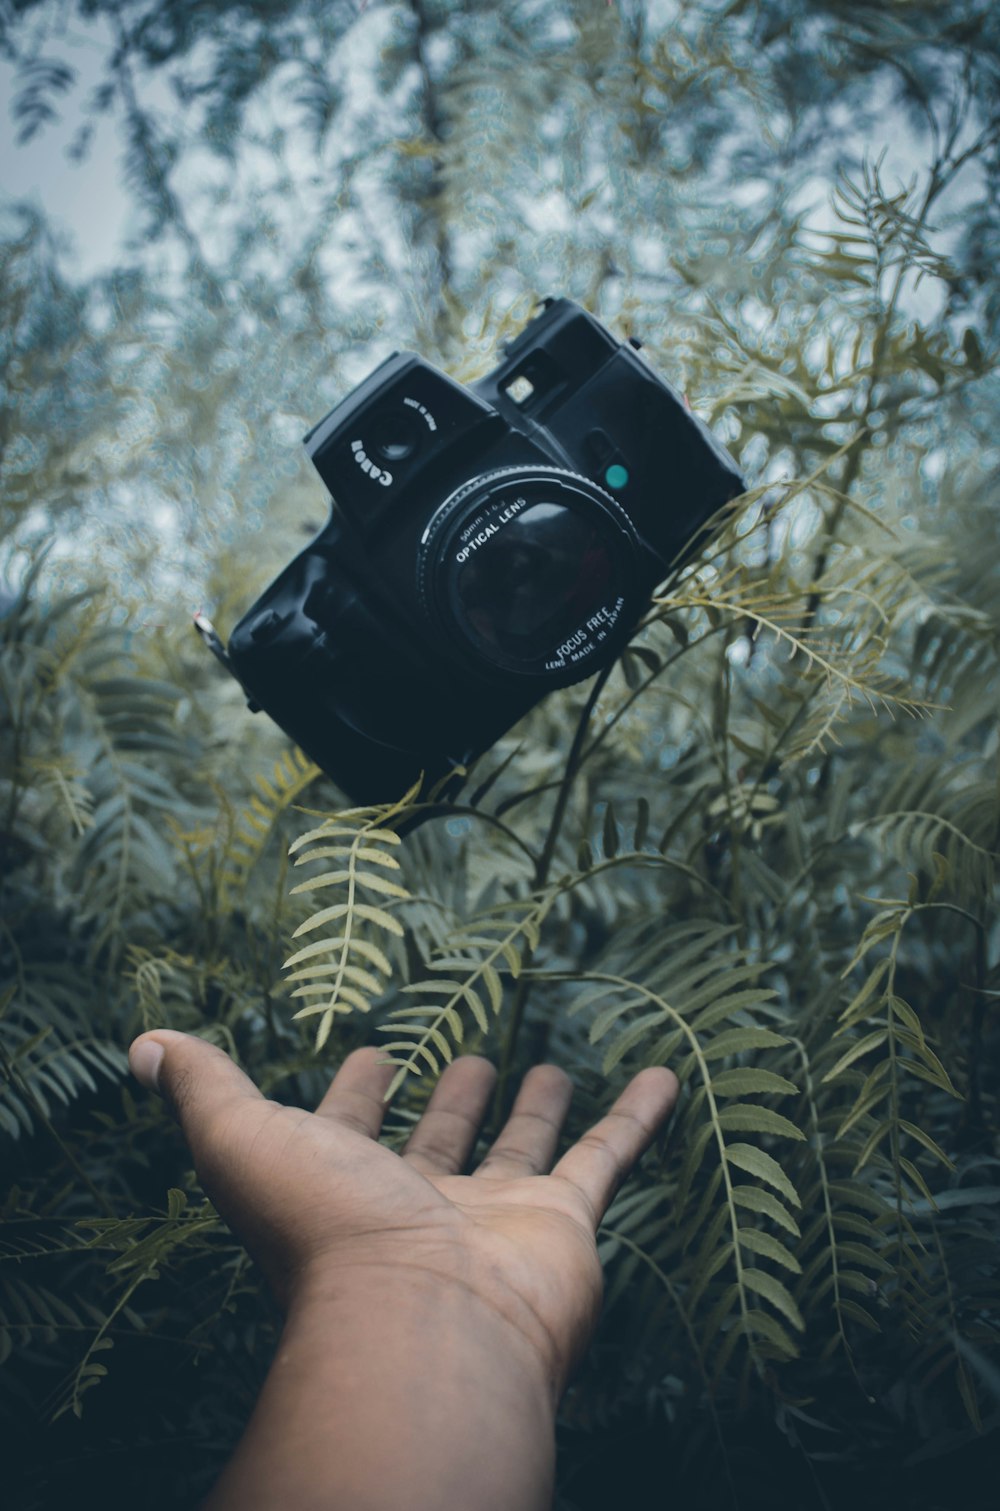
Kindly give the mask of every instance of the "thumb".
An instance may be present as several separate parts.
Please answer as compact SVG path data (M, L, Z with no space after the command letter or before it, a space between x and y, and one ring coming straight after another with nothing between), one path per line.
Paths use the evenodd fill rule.
M219 1127L218 1116L240 1101L263 1100L262 1093L223 1050L195 1036L164 1029L140 1035L129 1048L129 1062L132 1073L147 1089L158 1091L170 1106L196 1159L209 1140L209 1124Z

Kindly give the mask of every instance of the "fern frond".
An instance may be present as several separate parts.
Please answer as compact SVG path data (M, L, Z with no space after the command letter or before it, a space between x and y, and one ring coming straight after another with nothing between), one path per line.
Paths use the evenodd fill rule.
M222 891L221 902L222 906L242 896L281 815L300 799L321 774L319 768L297 748L293 747L283 752L274 763L267 777L258 772L254 779L255 790L249 802L234 815L232 840L227 849L221 876Z
M937 794L938 809L922 806L891 808L852 823L850 834L872 839L907 868L916 868L949 883L949 890L958 898L978 899L993 892L996 884L996 868L1000 853L994 846L994 837L1000 830L1000 811L995 784L983 782Z
M796 603L785 597L752 589L741 591L742 583L731 579L744 575L731 573L729 579L715 585L711 592L699 592L692 585L677 594L657 598L658 607L675 612L683 608L704 610L710 617L724 615L735 623L748 620L772 634L792 652L800 655L812 670L819 674L826 686L839 688L843 706L851 708L858 699L872 708L898 709L912 714L928 706L919 699L908 695L878 670L885 647L875 640L855 654L853 666L848 666L836 647L818 637L820 631L798 624L799 613Z
M17 1273L4 1273L0 1282L0 1366L18 1349L37 1351L55 1344L61 1337L93 1332L93 1318L77 1298L63 1288L57 1291L48 1286L30 1282Z
M928 1082L955 1097L959 1096L947 1071L934 1050L915 1010L895 990L901 937L914 911L904 905L883 909L870 922L854 955L857 962L886 940L890 945L888 956L878 961L844 1011L830 1046L857 1027L865 1029L824 1073L823 1082L851 1088L850 1105L842 1114L837 1134L838 1141L851 1136L855 1150L855 1174L866 1166L883 1144L888 1144L898 1198L915 1186L922 1196L930 1194L925 1179L915 1162L901 1152L909 1140L950 1168L951 1160L930 1135L903 1116L904 1081L910 1076ZM867 1074L862 1078L856 1067L862 1059L868 1062ZM878 1054L874 1066L868 1057Z
M482 1034L489 1032L491 1016L498 1015L503 1005L504 977L517 978L521 971L525 948L533 952L539 945L541 928L556 899L552 893L517 901L508 901L491 910L474 915L465 927L452 934L445 948L431 955L427 969L438 974L402 987L404 995L443 995L447 1000L439 1007L394 1008L378 1032L406 1035L383 1046L389 1061L399 1067L386 1095L390 1098L409 1074L422 1074L420 1060L436 1075L441 1067L436 1055L450 1061L452 1053L445 1029L457 1045L464 1036L462 1013L467 1011ZM413 1016L418 1023L407 1022Z
M161 1266L170 1264L179 1249L202 1249L207 1236L220 1233L221 1221L205 1200L189 1212L187 1194L177 1188L169 1193L168 1211L163 1218L90 1220L80 1225L92 1231L87 1247L110 1250L118 1254L107 1265L107 1274L124 1276L124 1284L114 1303L100 1319L93 1336L72 1374L53 1413L53 1421L69 1411L78 1418L82 1416L84 1396L107 1375L108 1367L98 1356L106 1354L114 1345L112 1331L117 1318L128 1314L133 1297L144 1283L157 1278Z
M382 870L399 871L399 862L390 851L401 842L393 830L364 825L357 830L333 819L295 842L296 866L332 859L343 863L335 869L314 876L292 888L292 894L334 889L344 898L311 915L294 933L296 938L336 922L340 931L293 953L285 962L286 968L299 967L288 979L299 983L292 991L293 998L318 997L293 1015L298 1019L317 1016L316 1049L324 1047L337 1012L369 1011L373 1001L383 992L392 967L382 949L357 933L361 923L391 935L402 936L402 923L384 908L359 900L365 892L403 902L411 896L406 888L382 875Z
M98 1080L120 1082L128 1069L121 1045L88 1032L86 1004L81 1004L74 980L69 974L51 969L37 973L26 966L19 990L10 989L0 1012L0 1128L13 1139L34 1132L36 1124L54 1116L57 1108L70 1106L80 1096L98 1091Z
M796 1275L800 1263L784 1239L759 1227L754 1217L771 1215L768 1201L736 1200L735 1169L750 1174L772 1189L764 1195L798 1205L797 1191L780 1164L767 1150L740 1140L731 1141L727 1134L751 1132L762 1138L805 1138L795 1123L769 1107L743 1099L758 1092L783 1095L798 1093L794 1082L759 1068L728 1066L712 1070L710 1048L729 1033L738 1033L741 1050L783 1044L786 1038L752 1022L752 1009L769 1001L773 993L751 988L719 995L705 977L727 978L730 987L755 979L761 968L745 963L734 968L720 963L714 952L678 975L675 995L668 998L638 980L590 971L585 1005L593 1001L595 986L620 1000L605 1007L595 1023L598 1039L634 1006L648 1009L625 1034L628 1049L669 1024L670 1031L651 1051L668 1057L691 1092L685 1107L688 1142L674 1199L682 1211L710 1147L714 1146L718 1159L696 1218L687 1227L693 1275L686 1303L694 1313L708 1311L707 1338L723 1337L715 1351L715 1376L726 1369L741 1339L758 1369L767 1358L790 1358L798 1351L785 1325L801 1331L805 1323L785 1280L751 1261L761 1257ZM715 933L712 927L700 931L688 947L695 952ZM784 1206L779 1226L787 1232L795 1222ZM713 1305L704 1300L710 1286L716 1296Z

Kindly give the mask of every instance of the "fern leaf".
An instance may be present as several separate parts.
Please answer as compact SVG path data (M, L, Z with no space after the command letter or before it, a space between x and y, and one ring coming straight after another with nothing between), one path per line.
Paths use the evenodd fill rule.
M755 1176L771 1186L793 1205L799 1206L800 1202L794 1187L776 1160L764 1151L753 1146L742 1143L726 1144L725 1155L728 1163Z

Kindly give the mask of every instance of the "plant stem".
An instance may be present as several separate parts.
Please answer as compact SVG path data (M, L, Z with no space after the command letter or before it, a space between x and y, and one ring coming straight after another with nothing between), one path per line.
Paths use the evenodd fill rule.
M854 445L848 455L839 491L842 495L831 512L812 570L812 584L803 619L803 633L807 633L816 617L822 600L820 584L848 502L848 496L860 472L863 456L861 445ZM875 332L862 413L857 428L858 437L871 430L871 416L877 411L876 390L881 378L883 362L892 324L906 274L912 269L912 264L906 256L899 261L888 300L884 306ZM931 207L944 185L942 173L944 158L939 158L932 167L925 193L913 222L912 239L916 238L924 226ZM952 149L950 143L944 156Z
M580 766L584 741L593 711L613 668L614 662L604 668L597 676L581 711L553 808L544 844L536 863L532 889L538 891L546 885L563 823L573 783ZM510 1019L503 1046L493 1108L493 1125L498 1129L509 1105L508 1088L518 1042L525 1016L530 988L529 970L533 962L534 952L529 946L525 953L512 1005Z

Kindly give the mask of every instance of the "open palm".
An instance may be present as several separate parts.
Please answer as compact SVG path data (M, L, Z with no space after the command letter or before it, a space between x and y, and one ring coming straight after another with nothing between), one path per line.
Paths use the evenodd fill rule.
M504 1129L472 1175L463 1175L496 1081L494 1067L479 1057L462 1057L446 1069L401 1156L377 1142L393 1067L380 1064L375 1048L357 1050L345 1060L315 1113L271 1103L221 1050L186 1035L160 1030L133 1045L133 1064L141 1071L144 1044L156 1043L165 1050L159 1081L185 1132L202 1183L224 1217L258 1260L282 1305L340 1283L345 1272L394 1265L402 1273L423 1270L470 1293L522 1331L543 1354L555 1389L561 1388L590 1335L600 1307L601 1275L595 1242L596 1227L615 1192L663 1123L676 1097L677 1079L664 1068L647 1069L634 1078L609 1113L559 1160L549 1174L572 1091L570 1077L553 1065L537 1066L527 1074Z

